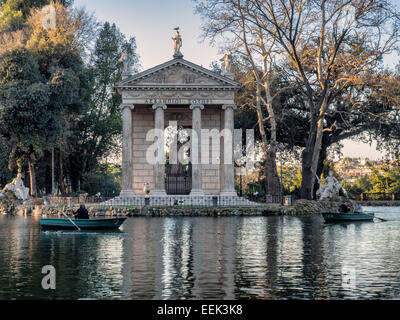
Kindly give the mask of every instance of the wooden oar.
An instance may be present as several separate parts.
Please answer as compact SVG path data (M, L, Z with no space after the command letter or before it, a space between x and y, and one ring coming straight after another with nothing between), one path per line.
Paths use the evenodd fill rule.
M383 222L387 222L390 220L387 220L383 219L371 214L369 214L365 212L361 212L361 213L366 214L366 215L382 221ZM354 205L354 200L350 199L350 197L347 197L353 205Z
M363 214L365 214L371 217L373 217L377 219L382 221L383 222L387 222L389 221L382 218L377 217L374 215L369 214L364 212Z
M377 217L374 215L369 214L365 212L362 212L362 213L367 215L371 217L373 217L377 219L382 221L383 222L387 222L389 221L382 218ZM354 205L354 200L352 200L348 195L348 198L353 205Z
M79 230L77 231L81 231L81 229L79 228L80 227L76 225L71 218L67 216L63 211L62 213L75 227Z

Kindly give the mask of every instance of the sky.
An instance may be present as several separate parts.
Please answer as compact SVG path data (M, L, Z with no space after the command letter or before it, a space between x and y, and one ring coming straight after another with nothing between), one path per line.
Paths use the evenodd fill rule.
M208 40L202 41L201 33L201 18L194 13L194 2L189 0L75 0L75 6L84 7L95 15L100 22L106 22L115 23L120 30L128 37L135 36L142 67L142 71L160 64L172 59L173 51L173 42L171 38L175 35L174 28L179 26L183 41L182 53L185 59L202 66L208 68L213 61L219 60L222 56L217 47L213 47ZM342 152L344 157L368 158L372 160L381 159L383 155L377 151L375 146L352 141L345 141ZM393 59L387 63L393 65L396 61Z

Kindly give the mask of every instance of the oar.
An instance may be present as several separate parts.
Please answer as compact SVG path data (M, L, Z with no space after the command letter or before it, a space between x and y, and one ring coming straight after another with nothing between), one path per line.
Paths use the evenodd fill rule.
M377 219L382 221L383 222L387 222L389 221L382 218L380 218L370 214L364 212L364 214L369 215L367 216L373 217Z
M79 230L77 231L81 231L81 229L79 228L80 227L76 225L71 218L67 216L63 211L62 213L75 227Z
M382 218L377 217L374 215L369 214L365 212L361 212L364 214L377 219L382 221L383 222L387 222L389 221ZM354 205L354 200L353 200L348 196L347 196L351 203Z

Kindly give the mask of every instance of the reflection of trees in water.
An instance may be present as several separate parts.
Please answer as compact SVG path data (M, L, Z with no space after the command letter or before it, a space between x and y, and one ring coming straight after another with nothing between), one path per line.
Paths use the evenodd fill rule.
M262 299L267 299L270 295L269 289L265 290L265 284L268 278L268 263L265 254L268 250L269 240L267 236L267 220L264 218L242 218L237 226L236 257L235 261L236 273L235 280L236 294L236 298L245 298L254 297Z
M32 226L32 221L27 219L23 219L19 217L9 216L0 218L0 299L23 298L23 297L34 296L35 293L28 289L40 278L40 274L34 273L35 270L41 270L37 265L37 252L36 247L39 237L39 230L35 230Z
M398 267L400 254L398 231L393 223L375 224L324 225L319 218L312 217L300 218L276 217L244 218L182 218L173 219L141 218L129 219L123 227L123 233L83 233L68 232L61 234L40 232L38 221L33 218L0 218L0 298L5 299L30 297L56 299L103 298L148 299L239 299L254 298L265 299L298 298L316 299L333 297L386 298L395 297L400 287ZM41 289L41 267L51 264L57 270L57 291L48 292ZM357 266L357 290L345 290L342 286L342 266Z
M304 285L307 289L308 294L307 299L312 299L327 298L331 296L326 278L326 267L324 263L323 236L323 230L321 227L321 222L313 217L301 218L302 227L303 247L304 252L303 255L303 273Z
M60 297L67 297L72 299L89 298L109 298L117 296L121 294L122 282L122 275L123 255L122 244L123 238L122 234L114 233L67 232L60 234L52 232L48 234L41 233L41 240L45 243L51 243L51 249L48 254L49 258L45 261L43 265L50 264L56 268L57 276L57 290L53 293Z
M163 230L159 219L154 219L139 218L127 221L124 225L124 231L128 233L130 237L124 241L124 254L125 258L124 265L124 298L137 300L144 299L160 299L159 292L161 291L162 255L162 244L161 240L163 236Z
M222 225L222 219L210 218L206 219L196 218L194 222L195 226L193 234L193 243L194 253L193 257L194 277L194 281L193 294L196 299L223 299L226 294L224 286L225 280L225 263L226 257L220 254L225 241L224 237L225 231L224 225Z
M278 272L277 260L278 250L278 242L279 244L278 233L279 225L281 218L272 218L267 221L266 230L267 239L266 254L265 252L267 274L266 281L267 292L269 293L266 299L273 299L277 297L276 286L277 288Z

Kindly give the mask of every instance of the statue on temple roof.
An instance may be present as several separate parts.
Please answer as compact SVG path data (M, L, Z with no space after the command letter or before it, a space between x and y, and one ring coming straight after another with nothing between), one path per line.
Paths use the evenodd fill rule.
M183 56L183 55L180 50L181 50L183 43L182 37L181 36L179 32L179 27L178 27L174 29L177 33L172 39L174 42L174 53L173 57L176 58L182 58Z
M119 62L122 62L123 64L123 77L127 77L131 75L132 70L132 65L133 61L132 56L126 51L128 50L124 50L119 60Z

